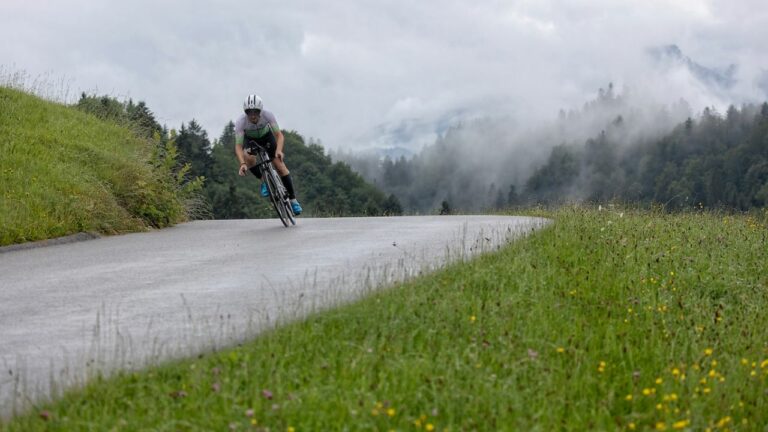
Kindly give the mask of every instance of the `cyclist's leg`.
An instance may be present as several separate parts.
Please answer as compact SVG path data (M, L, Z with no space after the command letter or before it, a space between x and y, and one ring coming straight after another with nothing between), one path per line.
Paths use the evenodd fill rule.
M248 169L259 179L261 179L261 174L260 170L256 166L258 162L257 158L253 155L252 155L244 151L244 159L246 163Z

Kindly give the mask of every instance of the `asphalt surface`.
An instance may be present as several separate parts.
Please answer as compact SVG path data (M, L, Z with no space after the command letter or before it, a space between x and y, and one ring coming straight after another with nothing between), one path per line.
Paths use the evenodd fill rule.
M276 220L200 221L152 232L125 235L0 253L0 416L25 409L29 403L56 394L58 390L79 384L98 371L140 367L166 359L232 345L269 327L364 295L367 291L481 252L494 250L510 240L543 226L548 221L534 218L481 216L439 216L429 217L300 219L297 226L286 229Z

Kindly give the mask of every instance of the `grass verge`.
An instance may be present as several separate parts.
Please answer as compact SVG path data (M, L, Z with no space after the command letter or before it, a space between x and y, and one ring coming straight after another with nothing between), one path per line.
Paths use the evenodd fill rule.
M171 171L176 161L162 161L157 157L159 144L140 139L127 128L101 120L70 107L41 99L18 90L0 87L0 183L2 187L0 198L0 246L52 238L80 232L112 233L142 230L149 226L165 226L186 220L187 212L184 190Z
M10 431L57 430L259 430L282 431L355 430L761 430L768 422L768 314L768 225L765 219L702 212L672 215L645 211L603 211L569 207L553 213L555 224L498 252L374 294L363 300L268 332L256 340L227 351L97 380L54 403L17 417L3 427Z

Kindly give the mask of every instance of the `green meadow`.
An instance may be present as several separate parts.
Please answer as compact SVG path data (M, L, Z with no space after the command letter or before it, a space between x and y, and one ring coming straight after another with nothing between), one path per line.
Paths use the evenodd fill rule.
M567 207L550 212L534 212L554 220L549 227L494 252L373 293L361 300L278 327L236 347L138 371L123 371L71 391L56 401L18 415L0 428L10 431L202 431L206 430L315 431L347 430L416 431L523 430L678 430L705 431L766 430L768 415L768 212L737 215L703 210L677 214L641 209Z

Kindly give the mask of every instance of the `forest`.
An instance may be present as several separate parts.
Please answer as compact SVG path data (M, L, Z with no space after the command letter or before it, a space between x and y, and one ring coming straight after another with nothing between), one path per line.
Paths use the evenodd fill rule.
M142 136L157 143L158 149L165 149L169 141L173 141L173 148L178 152L179 174L203 182L203 187L199 207L195 212L196 218L233 219L273 217L273 210L268 200L258 194L259 182L251 173L244 177L238 175L238 163L234 153L234 122L228 122L218 139L210 140L206 131L194 120L182 125L178 131L160 125L144 102L122 102L107 96L88 95L83 93L75 106L102 119L114 121L129 127ZM297 193L307 216L388 216L402 214L403 210L397 198L393 194L386 195L380 190L367 182L344 162L334 162L319 143L308 142L296 131L284 131L286 163L291 171Z
M366 178L400 200L406 212L427 213L474 212L540 204L556 204L580 202L625 202L666 205L669 209L696 206L744 210L768 205L768 104L748 104L738 108L731 106L723 113L708 107L696 116L684 99L668 106L637 102L641 98L628 92L619 95L610 84L579 110L561 111L555 121L531 127L517 123L514 118L480 119L456 125L412 158L380 159L375 156L341 152L334 156L345 160Z
M768 103L730 106L723 114L710 107L695 115L683 99L670 106L637 103L639 98L628 92L619 95L610 84L578 110L561 111L554 122L529 127L510 117L477 119L456 125L413 157L382 158L374 154L328 152L315 141L306 142L298 132L284 130L286 161L293 173L299 198L310 216L364 216L492 211L511 207L579 202L635 202L643 204L664 204L667 208L712 207L745 210L768 205ZM145 103L121 102L109 97L83 94L76 106L97 116L130 125L137 133L161 142L174 141L187 176L203 180L203 199L199 217L222 219L272 217L270 205L257 194L258 181L252 176L239 177L234 153L234 123L228 123L218 138L211 140L195 119L181 125L178 131L159 125Z

